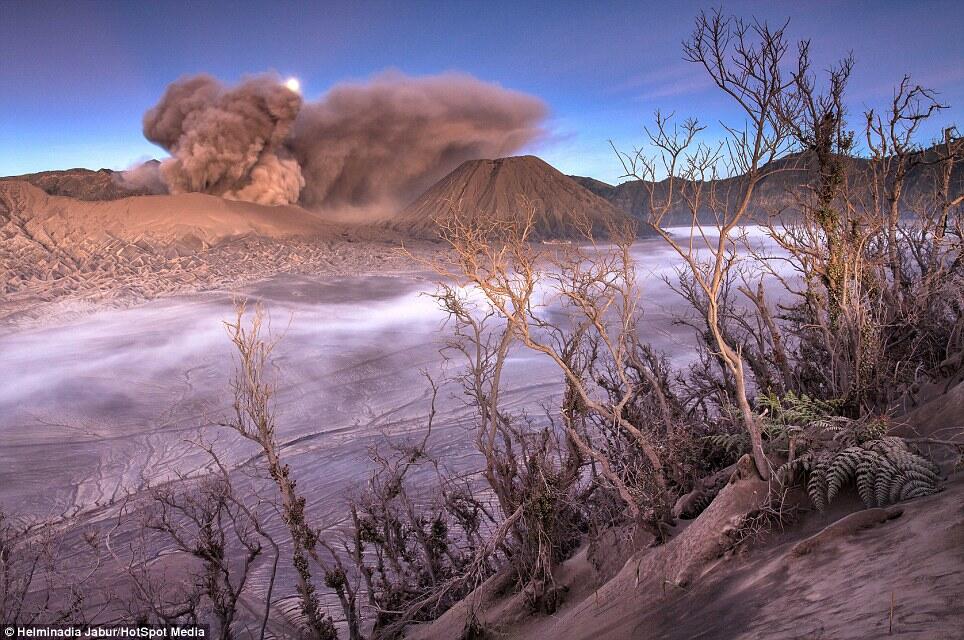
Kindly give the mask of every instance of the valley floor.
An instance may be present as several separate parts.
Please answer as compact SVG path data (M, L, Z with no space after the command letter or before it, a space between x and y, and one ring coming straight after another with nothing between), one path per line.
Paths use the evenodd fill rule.
M122 497L151 483L196 470L202 457L189 441L230 409L225 393L234 362L221 322L232 317L232 298L239 294L265 303L274 311L281 340L276 354L284 374L277 399L285 454L307 495L309 513L326 526L339 526L344 496L368 471L367 448L391 435L421 433L430 401L422 370L443 380L443 316L428 296L434 280L389 237L354 237L350 234L298 240L243 235L212 245L187 235L165 245L115 238L90 247L49 241L11 216L0 229L0 374L18 383L0 390L0 504L24 512L107 529ZM964 477L958 471L939 494L869 514L844 501L827 513L805 511L785 530L756 535L738 545L707 532L731 531L739 525L727 518L748 508L766 487L747 478L694 521L681 523L670 542L657 548L620 539L618 532L562 564L556 581L569 589L562 608L550 615L528 613L517 599L501 594L495 578L434 623L412 630L411 637L437 640L461 638L471 606L496 638L831 639L902 637L929 640L960 639L964 621ZM645 308L647 338L679 364L691 357L689 330L672 322L680 301L657 282L673 265L662 247L640 243L640 276L647 281ZM475 469L464 406L443 388L433 450L455 468ZM556 370L521 354L506 381L506 406L513 410L534 409L552 393ZM926 416L957 425L964 410L960 387ZM226 461L240 469L252 452L243 443L220 439ZM439 245L424 243L418 251L439 251Z

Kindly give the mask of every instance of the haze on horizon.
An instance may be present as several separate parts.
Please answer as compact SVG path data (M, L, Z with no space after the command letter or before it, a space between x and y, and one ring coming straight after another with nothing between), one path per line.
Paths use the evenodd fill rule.
M620 172L607 140L627 149L641 141L643 127L656 107L686 117L698 102L711 137L720 133L719 120L732 120L736 113L710 84L702 70L681 60L679 44L690 32L693 16L706 3L616 3L603 10L572 2L547 4L493 3L483 11L461 5L418 4L401 10L387 3L333 3L325 7L214 2L199 6L173 2L143 5L112 2L68 3L14 1L1 4L0 10L0 176L78 166L121 169L147 157L163 157L164 152L142 136L142 116L171 82L185 75L207 72L230 84L252 74L271 72L299 79L305 100L319 100L334 86L345 81L364 82L390 69L415 77L457 72L535 97L548 105L547 133L519 151L537 154L564 172L617 182ZM902 73L935 90L948 108L941 122L961 122L964 105L964 45L951 31L964 20L964 9L958 2L926 2L927 10L901 3L811 3L804 7L776 3L730 2L724 11L778 23L790 18L790 38L810 37L816 68L825 68L852 50L856 60L850 95L853 122L862 109L887 103Z

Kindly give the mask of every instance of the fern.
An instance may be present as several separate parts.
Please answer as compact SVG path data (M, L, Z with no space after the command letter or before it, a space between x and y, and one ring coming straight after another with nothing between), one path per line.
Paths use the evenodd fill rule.
M861 499L868 508L933 494L937 491L940 478L938 465L908 450L903 440L893 437L886 437L858 445L850 446L834 452L827 451L807 452L797 459L782 466L778 472L785 483L805 475L807 492L811 501L818 510L824 510L845 487L854 484Z
M864 450L865 452L861 457L856 473L856 482L858 494L865 505L870 506L877 504L875 489L876 470L881 468L886 464L886 460L882 456L871 450Z
M828 466L825 458L822 457L817 459L810 472L807 484L807 492L812 502L818 510L824 510L828 504L827 491L827 472Z
M734 434L724 433L708 436L703 438L704 442L713 450L720 453L726 457L737 457L749 449L749 439L744 432Z
M833 415L842 407L842 401L834 400L819 400L804 394L800 396L790 392L780 398L772 393L759 396L755 402L765 446L770 453L787 454L790 438L796 438L808 431L817 430L839 431L845 428L839 422L848 419ZM741 431L737 433L723 433L705 437L704 441L714 451L726 457L736 457L750 451L750 443L746 433ZM731 414L730 422L736 421L732 416L737 413L735 409L726 413Z
M829 468L827 480L827 498L828 502L832 501L839 493L841 489L856 479L856 474L862 455L865 450L859 447L848 447L834 456Z
M855 420L839 414L843 405L842 400L823 400L790 392L781 397L771 393L757 398L755 403L765 442L770 454L788 454L792 437L797 456L779 469L778 476L785 485L801 481L811 501L818 510L824 510L846 487L855 486L862 501L868 507L881 506L934 493L938 488L940 469L936 464L909 450L903 438L885 435L890 426L885 418L878 417ZM728 456L749 452L749 440L745 433L732 434L718 434L704 438L711 448Z
M768 424L783 426L796 426L800 427L829 425L829 419L838 414L843 404L843 400L822 400L811 397L805 394L798 395L791 391L781 398L772 393L758 397L755 404Z

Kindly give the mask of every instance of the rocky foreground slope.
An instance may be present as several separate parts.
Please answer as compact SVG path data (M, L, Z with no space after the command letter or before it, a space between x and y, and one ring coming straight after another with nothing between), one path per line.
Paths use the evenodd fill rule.
M594 640L638 638L728 640L790 639L863 640L892 637L925 640L956 640L964 626L964 578L959 570L964 562L964 475L950 477L944 492L885 509L870 509L847 514L838 509L826 514L809 513L787 528L738 544L732 538L723 543L711 536L716 525L727 527L726 508L704 512L713 526L701 526L704 516L686 526L673 541L660 547L644 548L630 555L614 574L605 573L623 542L612 532L604 548L585 548L559 568L556 580L567 592L564 605L551 616L527 611L520 597L504 596L504 584L492 579L433 624L418 629L409 637L422 640L459 639L473 609L480 625L496 637L510 639ZM729 508L766 487L741 478L718 497ZM736 536L753 534L734 525L723 530Z
M902 429L912 431L948 475L940 493L882 508L864 509L856 495L845 496L824 512L814 511L800 489L785 496L779 511L758 509L768 485L757 476L748 456L738 464L726 486L695 520L680 520L668 543L653 547L651 535L610 530L588 544L558 568L555 581L566 593L561 607L550 615L528 610L521 594L513 593L504 575L496 575L433 623L415 629L409 638L421 640L457 640L467 628L506 640L621 640L630 638L672 640L866 640L890 637L923 640L956 640L962 637L964 614L964 471L961 454L964 443L964 382L960 384L904 417Z

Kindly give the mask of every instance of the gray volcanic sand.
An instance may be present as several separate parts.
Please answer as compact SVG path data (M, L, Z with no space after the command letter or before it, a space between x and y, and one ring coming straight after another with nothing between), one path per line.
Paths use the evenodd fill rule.
M202 428L228 415L230 404L228 385L235 361L223 322L232 318L233 295L211 292L154 302L133 309L104 311L76 323L0 336L5 385L0 391L0 502L13 511L55 516L107 504L149 479L156 481L196 469L202 458L189 440ZM319 281L295 276L279 276L242 292L249 300L262 302L271 314L271 332L280 338L275 353L279 435L302 486L337 494L345 487L336 481L364 477L365 447L389 425L396 431L410 429L429 408L429 395L422 369L440 379L441 311L420 290L432 290L432 284L424 279L363 276ZM242 462L254 451L227 429L212 427L204 431L233 462ZM461 406L443 398L442 423ZM539 397L532 383L513 391Z
M270 497L275 490L261 481L251 485L246 463L258 454L253 445L229 429L215 425L230 414L234 354L223 323L233 319L235 297L262 303L270 315L271 334L279 339L274 350L277 434L314 526L339 529L347 516L346 498L368 478L372 466L367 453L377 445L384 454L385 437L410 438L424 434L431 396L423 371L441 383L461 370L461 361L446 362L440 351L452 333L430 295L436 288L432 274L413 272L402 275L359 274L345 277L277 275L235 292L210 291L156 300L129 309L102 309L80 320L0 334L0 456L0 507L13 514L68 519L69 547L82 551L84 527L109 530L126 495L182 474L201 474L209 461L193 441L202 434L231 468L239 490ZM693 359L693 330L672 321L686 306L662 280L680 260L658 239L637 244L637 274L642 284L642 336L681 367ZM448 471L474 473L479 467L473 445L473 415L455 382L440 387L429 450ZM517 347L506 366L502 395L504 408L540 419L560 389L561 374L547 358ZM98 594L108 602L112 591L124 592L122 566L108 562L95 578ZM285 560L279 566L277 597L286 597L283 608L294 607L292 566ZM267 562L260 562L251 578L251 595L263 599L269 573ZM431 490L437 479L424 467L410 478L419 489ZM114 548L126 549L133 531L114 533ZM264 524L275 535L284 525L274 516ZM175 562L170 578L178 583L187 579ZM171 542L154 540L159 555Z
M434 300L424 293L435 291L431 273L414 273L402 276L361 275L346 277L277 276L234 293L216 291L174 297L123 310L104 310L67 324L0 334L0 442L0 504L11 511L46 516L68 515L111 504L130 490L197 470L204 459L190 439L196 439L200 428L232 464L247 460L255 451L231 431L211 425L230 413L229 381L234 367L233 352L222 322L232 319L235 295L262 302L270 314L272 334L281 338L276 347L278 431L289 463L312 502L325 506L323 516L339 515L345 489L368 474L367 448L388 434L423 430L431 393L422 371L439 381L457 371L439 353L449 331ZM638 272L643 288L643 337L682 365L692 359L692 329L673 324L673 315L685 309L681 300L658 277L670 273L677 259L659 239L637 244ZM547 360L520 349L513 354L504 387L507 407L541 414L561 376ZM454 384L441 388L433 450L451 467L472 467L462 459L473 454L469 415Z
M238 490L270 497L275 489L261 480L252 485L245 463L255 457L257 450L233 431L214 425L231 411L230 381L235 357L223 323L233 318L236 297L262 303L270 315L277 388L275 399L278 438L314 526L339 529L346 517L346 497L367 479L372 466L367 453L377 445L384 454L385 437L410 438L424 434L431 396L423 371L441 383L460 371L461 361L447 362L440 352L452 332L430 294L435 288L433 274L414 271L398 275L276 275L234 292L216 290L159 299L128 309L104 308L73 322L51 320L47 327L0 332L0 454L0 507L13 514L67 519L67 547L83 553L85 527L110 531L126 495L182 474L201 474L209 461L193 442L201 433L233 471ZM642 291L642 337L683 367L693 359L693 330L672 320L687 307L660 277L673 277L678 258L661 240L640 241L635 250ZM474 472L480 467L473 446L473 412L465 405L456 382L441 386L429 449L447 471ZM503 407L513 412L525 411L538 420L560 390L561 374L548 359L517 347L503 375ZM93 580L98 599L115 604L111 593L125 593L123 565L108 561ZM287 559L279 564L277 606L293 609L293 572ZM263 560L253 570L249 597L264 598L270 564ZM137 544L136 530L115 530L112 550ZM431 490L437 479L425 467L410 478L420 490ZM175 562L170 567L172 585L187 581L184 567ZM155 538L149 545L161 558L171 542ZM264 525L276 535L284 524L272 516ZM323 594L333 614L338 610L331 594ZM556 312L550 299L547 312Z

